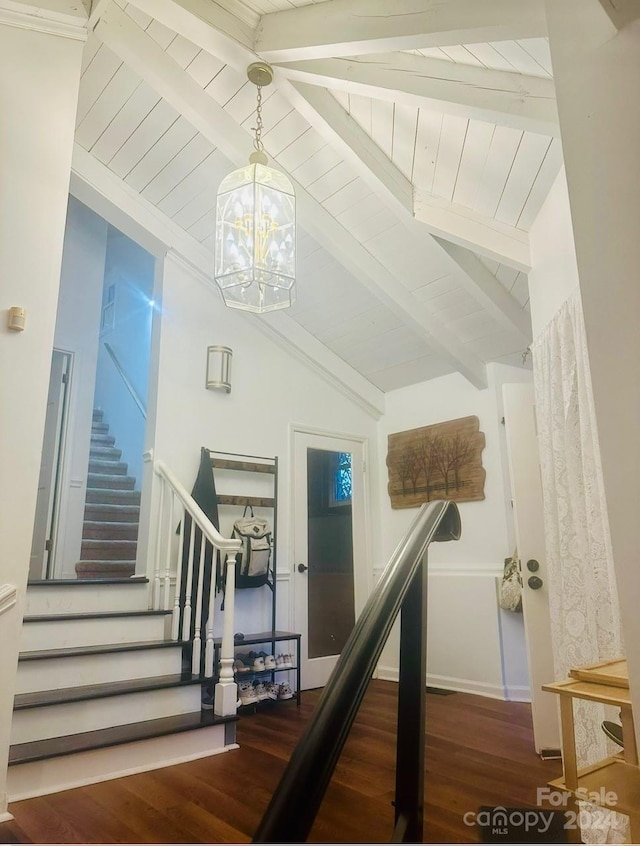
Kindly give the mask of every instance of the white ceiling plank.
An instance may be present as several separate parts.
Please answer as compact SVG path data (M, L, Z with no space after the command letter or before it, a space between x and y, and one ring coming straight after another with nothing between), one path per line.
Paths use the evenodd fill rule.
M451 201L457 178L464 145L469 122L466 118L449 115L445 115L442 126L440 141L433 183L432 193L436 197Z
M327 2L261 16L257 32L256 51L268 61L278 62L346 55L359 55L387 51L533 37L546 35L547 29L543 3L538 0L484 0L483 4L474 0L452 0L436 3L419 0L395 0L391 6L366 0L330 0Z
M340 162L338 165L316 180L308 186L309 193L316 198L319 202L323 203L330 197L341 189L346 184L354 178L351 170L345 162Z
M171 162L198 134L190 123L182 117L178 117L144 155L125 177L126 182L141 193Z
M92 106L122 63L121 59L115 56L112 51L102 45L86 69L82 77L78 100L76 119L76 127L80 124Z
M412 181L415 186L421 188L429 193L433 192L433 185L444 115L428 109L419 109L417 134Z
M486 121L549 135L559 135L554 83L550 79L477 67L405 53L390 53L371 56L319 59L277 65L280 74L288 79L374 98L385 99Z
M184 261L210 291L217 297L216 287L211 283L212 254L199 243L76 144L74 151L71 190L82 201L90 191L92 198L99 197L103 204L98 212L118 227L118 215L124 215L134 222L140 230L141 243L156 255L162 255L162 248L172 250ZM298 357L331 385L360 406L376 420L385 412L385 395L369 381L342 360L285 314L262 315L261 321L249 320L254 328L270 337L292 354Z
M177 215L185 209L192 199L204 191L210 197L215 198L218 186L221 179L219 169L215 168L217 151L214 150L197 165L182 179L156 204L159 209L170 217L176 219ZM228 162L224 163L223 170L228 172Z
M511 72L516 70L508 61L489 44L485 43L479 43L477 44L467 45L467 49L471 55L475 57L483 66L490 69Z
M224 62L201 49L191 63L187 66L186 70L190 77L199 84L202 88L206 88L212 81L218 73L220 73L225 66Z
M323 147L326 143L325 139L318 133L309 127L305 131L282 150L278 157L279 164L290 172L301 165L311 156Z
M518 228L528 231L532 225L561 169L563 162L562 147L559 139L553 139L544 159L516 224Z
M94 103L76 130L75 140L86 149L90 150L108 127L141 83L140 77L132 71L123 63L116 72Z
M515 226L521 214L532 186L548 152L552 139L532 133L525 133L515 158L495 215L496 220L511 225Z
M326 144L310 157L301 165L292 172L292 174L299 184L306 188L310 184L322 176L342 161L339 153L329 145Z
M537 38L518 41L520 47L536 60L536 61L543 69L549 77L553 77L553 72L549 42L547 38Z
M93 60L102 45L99 40L93 36L92 32L89 32L88 37L83 49L81 69L81 74L84 74L87 68Z
M175 38L176 34L174 31L160 22L154 19L145 30L165 51Z
M365 181L360 178L356 177L328 199L323 204L326 210L334 216L337 216L365 198L371 197L372 193L370 188Z
M95 28L96 34L165 98L206 138L234 163L242 164L246 134L222 108L217 108L208 95L169 57L113 3L107 3ZM455 337L405 290L390 270L382 265L310 195L299 184L296 189L299 214L305 221L305 228L319 240L330 245L335 257L382 301L402 316L404 321L477 386L487 386L484 364L459 346Z
M477 191L475 207L476 212L490 219L494 217L501 197L524 133L503 126L496 126L492 139L484 171Z
M281 152L302 136L309 128L308 122L301 116L297 110L293 109L290 113L280 120L268 133L268 144L270 152L274 156L279 156Z
M428 381L452 373L451 369L444 366L441 360L433 356L425 356L418 359L392 367L386 368L369 376L370 380L383 391L388 392L410 385Z
M507 60L518 72L549 79L550 75L543 65L542 65L516 41L504 41L499 43L492 43L491 46Z
M494 125L479 121L469 121L459 168L452 199L454 203L473 209L480 180L483 173L495 128Z
M349 93L337 90L336 90L331 92L335 98L345 110L345 111L349 112Z
M512 226L508 226L464 207L454 205L424 192L416 191L414 198L414 212L417 220L425 224L431 233L466 248L479 252L487 257L510 265L527 273L531 267L531 260L528 236L523 231Z
M142 120L109 162L109 168L124 180L143 159L151 147L161 143L164 135L179 118L178 113L167 103L161 99Z
M460 277L461 282L472 296L480 302L484 309L498 321L510 329L515 329L526 343L530 343L532 336L530 317L523 311L519 303L513 299L502 284L493 276L473 253L449 242L441 241L442 246L463 271Z
M92 148L91 152L98 160L105 164L109 163L143 121L157 105L160 99L156 93L148 86L142 82Z
M372 132L372 101L370 97L366 97L356 94L348 94L348 111L351 116L366 133L371 136Z
M389 159L391 159L393 143L393 122L394 104L390 102L378 100L371 100L371 137L376 144Z
M143 197L158 206L162 201L172 191L200 165L212 151L212 143L200 133L196 133L171 159L159 172L141 191Z
M410 180L413 170L413 165L416 142L418 111L416 107L398 103L394 108L392 161L401 172Z
M247 81L246 76L239 73L230 65L225 65L216 75L204 88L207 93L218 103L223 106L234 97Z
M183 69L192 63L200 51L198 47L181 35L177 35L167 48L167 52Z

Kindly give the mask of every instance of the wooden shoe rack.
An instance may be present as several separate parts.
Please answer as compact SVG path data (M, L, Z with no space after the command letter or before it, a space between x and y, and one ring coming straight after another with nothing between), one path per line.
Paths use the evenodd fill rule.
M631 842L640 842L640 776L626 660L620 659L574 669L569 672L570 678L565 681L544 685L543 690L559 694L563 753L563 776L550 782L550 786L560 791L566 791L574 797L580 798L580 793L585 790L594 803L629 816L631 827ZM624 751L603 760L585 769L578 769L575 742L573 702L576 698L612 705L620 709L624 741Z

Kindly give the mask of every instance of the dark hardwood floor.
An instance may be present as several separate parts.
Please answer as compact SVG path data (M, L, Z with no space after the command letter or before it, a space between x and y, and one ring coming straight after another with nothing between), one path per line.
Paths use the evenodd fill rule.
M14 821L0 825L0 843L188 843L249 842L285 764L319 696L319 691L304 692L300 711L293 702L278 704L241 720L238 729L239 750L167 768L11 804ZM463 823L464 813L477 811L481 805L536 806L536 789L562 773L559 761L542 762L533 750L530 706L458 693L446 696L431 694L427 696L425 843L478 842L479 830ZM374 680L370 686L357 721L341 757L310 838L314 842L389 842L393 826L396 684Z

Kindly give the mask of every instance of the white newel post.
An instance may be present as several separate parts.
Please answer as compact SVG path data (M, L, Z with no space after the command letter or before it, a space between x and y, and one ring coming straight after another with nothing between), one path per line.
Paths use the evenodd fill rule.
M234 660L234 617L235 583L235 572L236 552L227 554L226 565L226 580L224 620L220 662L220 673L219 680L215 687L214 712L217 716L226 716L235 714L237 710L237 685L235 681L233 666Z
M0 617L0 820L7 819L7 765L18 652L32 538L59 285L83 44L86 38L86 17L82 3L48 2L42 10L34 0L31 5L15 3L0 6L0 101L3 110L0 125L0 456L0 536L2 540L0 583L16 586L16 604ZM15 305L26 312L25 331L10 331L7 324L8 310Z

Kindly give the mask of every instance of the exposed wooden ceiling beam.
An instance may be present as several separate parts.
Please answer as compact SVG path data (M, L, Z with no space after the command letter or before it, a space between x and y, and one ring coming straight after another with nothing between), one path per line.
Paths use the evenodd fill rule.
M555 90L553 80L461 64L404 53L393 53L373 56L321 59L277 65L281 74L289 79L378 99L382 99L430 109L554 136L559 134Z
M546 18L543 0L439 0L393 0L392 4L385 0L329 0L325 2L263 15L260 20L255 48L258 53L269 61L282 62L337 56L349 56L419 48L498 41L546 36Z
M245 164L252 137L184 71L177 65L165 51L113 2L109 0L104 6L94 29L96 36L102 41L236 165ZM378 261L290 175L296 191L298 212L306 230L321 243L327 245L336 259L402 319L404 323L478 387L486 387L486 371L483 362L469 351L432 313L399 282L393 272Z
M611 22L618 30L622 28L640 17L640 0L598 0L605 11Z
M529 345L532 339L532 332L530 316L472 252L449 242L440 239L436 239L464 273L459 276L464 284L466 280L470 280L468 290L496 320L509 329L518 331L523 343L523 348Z
M414 191L414 212L416 219L425 225L431 233L460 246L480 253L486 257L527 273L531 268L530 246L528 233L480 214L471 209L438 198L424 191Z
M212 280L213 255L196 240L81 147L75 144L72 167L71 193L97 211L116 226L131 232L131 223L123 223L123 217L133 222L136 235L144 234L143 244L155 255L162 255L161 245L181 258L216 297L217 289ZM385 412L385 394L283 312L250 320L253 326L295 354L330 383L377 419Z
M432 233L519 270L528 271L530 267L530 254L528 233L444 200L433 197L423 192L416 194L411 183L326 89L301 83L292 83L288 97L296 108L332 146L338 150L367 184L385 199L388 205L401 216L409 215L419 223L414 226L416 237L424 237L423 225Z

